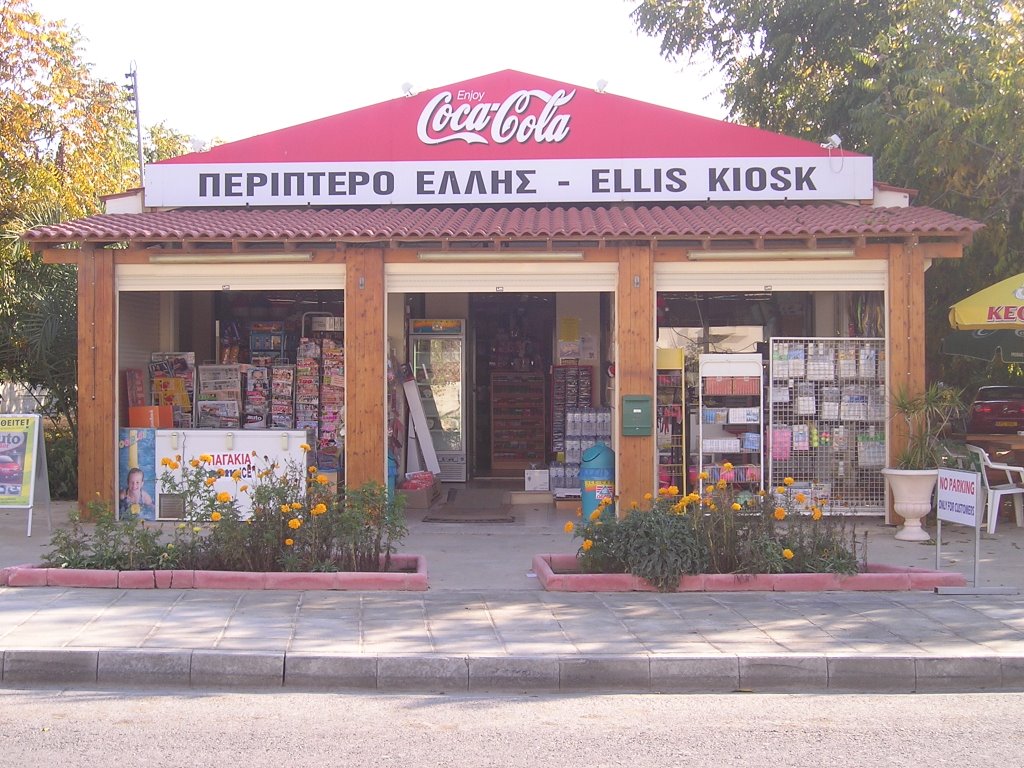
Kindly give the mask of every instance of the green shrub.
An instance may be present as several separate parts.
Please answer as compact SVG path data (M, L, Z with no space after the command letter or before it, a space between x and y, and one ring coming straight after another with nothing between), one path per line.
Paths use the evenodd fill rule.
M676 591L682 575L702 573L784 573L813 572L856 573L859 569L855 527L842 516L824 514L828 499L812 499L790 487L794 481L787 477L785 484L771 493L750 494L722 481L681 497L676 488L661 489L657 496L646 494L643 503L634 502L625 516L617 517L610 511L610 502L604 501L584 522L566 524L566 530L582 540L577 556L582 572L630 573L647 580L660 591Z

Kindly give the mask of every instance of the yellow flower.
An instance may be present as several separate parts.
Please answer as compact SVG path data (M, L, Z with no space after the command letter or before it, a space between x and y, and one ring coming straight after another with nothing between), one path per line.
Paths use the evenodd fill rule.
M650 501L653 497L651 493L649 492L648 492L644 494L643 499L646 501Z
M216 482L216 478L212 477L208 477L204 482L207 487L213 486Z
M801 504L805 502L807 498L805 494L799 491L794 497L796 502Z
M601 509L594 509L588 518L592 521L597 520L601 517Z
M173 470L177 470L179 467L179 463L176 461L171 461L169 465L169 468Z
M322 474L318 474L316 478L316 482L321 485L329 484L329 478Z
M795 482L793 478L788 476L783 479L783 484L786 486L791 486Z
M709 473L705 471L701 471L699 475L699 479L705 480L709 479Z
M567 533L572 533L576 527L572 521L568 521L564 526L564 531Z
M196 459L192 459L189 463L191 467L196 468L200 467L200 462Z
M199 457L199 461L207 463L212 462L213 458L211 454L201 454Z
M668 495L675 496L679 494L679 489L676 485L672 485L667 488Z
M717 482L716 486L718 490L724 490L727 486L727 482L725 479L721 479Z
M788 560L793 559L794 555L793 551L791 549L785 548L782 553L783 557Z
M193 526L192 530L194 534L195 533L200 533L202 529L201 528L200 526Z
M735 466L730 462L726 462L722 464L722 469L726 471L732 470Z
M775 491L779 494L783 494L786 493L786 489L782 486L778 486Z
M307 471L312 475L317 473L317 466L310 466Z
M170 550L174 549L174 544L172 543L168 543L166 546L167 549Z
M295 510L299 510L302 508L302 504L298 502L292 502L290 506L291 506L291 509Z
M740 511L742 508L741 504L735 502L731 505L731 509L734 511Z
M239 489L240 492L245 492L247 491L249 486L247 485L241 485Z
M582 549L585 551L589 551L593 545L593 541L587 538L582 544Z
M237 482L241 479L241 471L237 469L232 472L231 476L234 481Z
M179 530L184 530L186 526L185 525L184 523L180 523L175 527Z
M217 471L217 477L221 477L225 476L226 472L223 468L218 468Z
M284 541L285 546L291 546L294 544L294 540L290 538L286 538Z
M286 514L291 511L290 510L290 506L287 504L284 504L280 505L280 511L282 514Z
M302 521L297 518L293 518L288 521L288 527L296 531L302 525Z
M167 466L171 463L171 459L166 457L163 457L160 462L162 466Z
M211 513L211 521L215 522L219 522L222 518L222 516L220 512L215 511Z
M775 519L780 521L785 519L787 513L785 509L781 507L776 507L774 511L774 515Z
M631 509L636 510L639 506L638 502L634 501L632 502L631 503Z
M227 492L223 491L218 494L216 498L219 503L227 503L231 501L231 494Z
M575 514L576 518L581 518L582 516L582 509L581 507L577 507Z
M817 507L812 507L812 513L811 515L813 520L817 521L821 519L822 515L822 510Z
M312 508L311 513L312 515L317 516L322 515L326 513L327 509L326 505L323 503L318 503Z
M311 450L311 446L310 445L306 443L302 443L301 445L300 443L300 448L303 452L307 452Z
M716 488L712 485L707 485L704 490L706 494L712 494L715 489Z

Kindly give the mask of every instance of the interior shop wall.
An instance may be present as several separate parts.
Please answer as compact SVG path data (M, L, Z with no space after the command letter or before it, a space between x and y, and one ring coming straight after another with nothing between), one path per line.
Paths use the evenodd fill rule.
M117 321L117 369L119 373L119 408L121 423L127 423L127 400L123 373L127 369L137 369L147 371L151 353L160 348L160 316L161 300L151 292L121 292L118 298ZM148 398L148 381L146 394Z
M425 317L432 319L469 319L469 295L465 293L431 293L425 295Z
M581 344L581 355L580 364L595 366L595 374L600 370L601 334L600 293L556 293L556 321L552 340L554 353L553 357L557 363L558 335L564 319L578 321Z
M842 309L843 303L839 298L843 295L833 292L814 292L813 297L813 319L814 327L812 335L822 337L844 336L842 321Z

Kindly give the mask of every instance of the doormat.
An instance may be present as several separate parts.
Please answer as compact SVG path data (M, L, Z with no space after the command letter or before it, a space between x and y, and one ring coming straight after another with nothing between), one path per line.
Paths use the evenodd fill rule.
M504 524L515 522L515 516L505 509L461 509L442 506L422 518L422 522L429 523L481 523Z

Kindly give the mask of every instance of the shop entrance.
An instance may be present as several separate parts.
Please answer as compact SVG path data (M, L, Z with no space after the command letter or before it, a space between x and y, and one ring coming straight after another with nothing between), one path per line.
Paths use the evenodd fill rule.
M525 468L547 465L550 436L550 410L546 405L555 336L556 295L552 293L469 294L469 345L467 359L469 370L469 406L472 412L471 467L474 478L522 478Z

